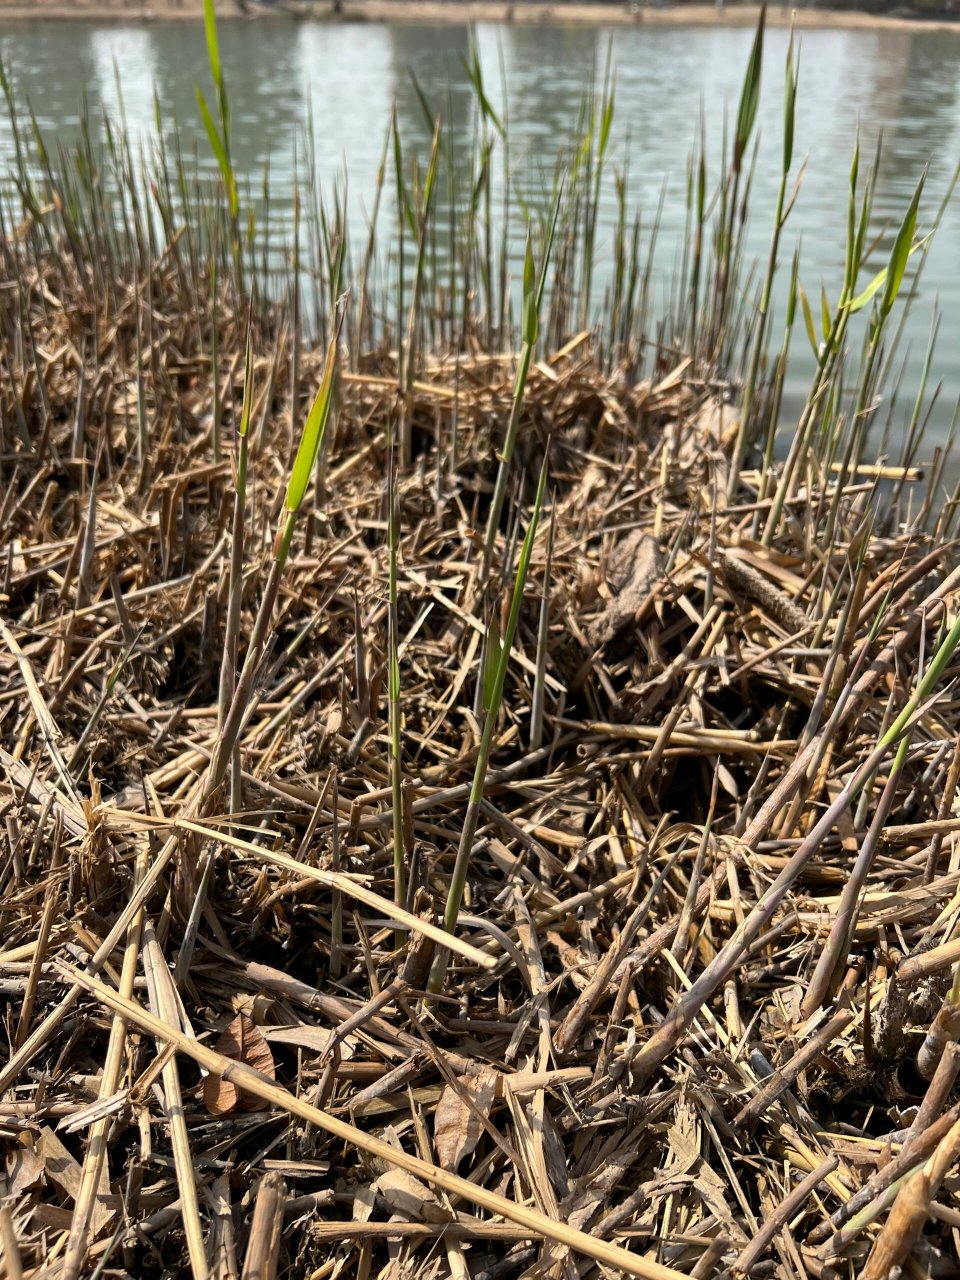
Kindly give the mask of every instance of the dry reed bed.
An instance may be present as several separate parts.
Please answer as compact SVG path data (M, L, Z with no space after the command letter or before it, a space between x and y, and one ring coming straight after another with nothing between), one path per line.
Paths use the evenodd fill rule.
M398 477L404 843L413 921L394 905L387 687L387 430L397 406L397 370L389 352L371 352L343 375L316 487L280 586L271 651L241 732L242 810L196 809L218 733L217 688L228 595L232 436L243 394L243 325L221 301L219 352L226 458L212 462L212 396L202 319L180 306L171 259L96 309L56 256L22 264L24 325L3 363L2 589L0 955L3 1268L7 1276L156 1275L474 1276L610 1274L848 1276L905 1252L925 1222L908 1274L952 1274L960 1206L948 1169L955 1147L957 1054L920 1052L949 982L960 888L954 798L959 759L950 666L923 698L903 758L870 752L911 697L960 586L953 540L923 533L926 491L912 472L855 473L841 493L813 468L767 547L753 472L726 503L735 411L684 360L637 384L597 363L586 332L532 366L503 545L522 532L549 439L550 485L507 683L454 953L442 998L422 996L477 752L476 680L488 625L479 575L482 526L512 392L513 357L428 358L412 389L412 462ZM267 313L256 324L242 637L249 633L265 579L292 448L286 331ZM854 919L825 986L811 981L880 802L886 806ZM932 1155L912 1218L884 1221L898 1177ZM142 380L151 447L138 456L137 310L151 298ZM868 525L880 483L889 486L889 510L912 518ZM323 354L300 359L301 386L313 393ZM842 803L871 757L877 771L860 799ZM828 547L817 536L832 509L836 534Z

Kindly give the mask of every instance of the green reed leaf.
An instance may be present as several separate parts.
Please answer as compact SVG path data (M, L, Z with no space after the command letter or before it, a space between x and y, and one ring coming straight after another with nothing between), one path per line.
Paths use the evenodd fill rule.
M327 349L323 378L303 429L287 489L286 506L289 513L296 513L302 504L323 439L333 397L339 336L343 317L342 309L334 332Z
M926 176L924 172L919 181L895 241L890 259L881 308L884 315L888 315L897 298L904 276L908 259L914 250L914 237L916 229L920 200Z
M222 89L223 82L222 71L219 49L214 0L204 0L204 22L207 48L212 78L218 90Z
M763 4L743 84L738 112L735 140L734 161L738 168L745 152L756 118L760 96L763 42L766 16L766 4Z
M248 331L245 358L243 399L238 433L241 438L245 438L248 432L253 400L253 365L252 338Z
M526 242L523 275L522 323L522 340L532 347L537 339L539 322L537 302L537 285L531 240L529 233Z
M799 281L797 287L806 331L811 348L815 357L819 356L819 343L816 332L812 309L806 293Z

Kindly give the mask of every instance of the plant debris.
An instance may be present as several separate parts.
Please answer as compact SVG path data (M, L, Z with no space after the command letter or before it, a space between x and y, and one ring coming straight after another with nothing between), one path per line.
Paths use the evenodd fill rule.
M839 350L857 279L846 282L789 458L761 466L771 384L750 381L750 434L729 369L737 342L733 245L702 266L710 300L683 305L648 360L631 334L640 290L617 293L612 338L588 327L589 288L564 290L593 252L567 203L525 255L522 342L514 344L504 283L498 309L481 310L494 270L447 307L428 213L442 135L400 221L417 243L409 321L387 324L363 259L357 293L346 299L342 225L318 215L317 344L249 271L221 114L221 194L179 223L162 180L152 190L163 227L138 211L124 240L98 202L113 197L91 168L66 169L84 198L41 202L23 176L24 220L4 235L0 310L1 542L0 715L0 1238L6 1276L46 1280L99 1276L447 1276L817 1277L956 1274L960 849L956 497L944 498L945 458L921 473L912 432L899 462L864 462L862 425L881 367L866 351L860 415L841 411ZM721 188L731 226L755 101L741 105L734 165ZM890 259L901 278L918 216L913 205ZM540 329L537 317L555 227L558 266ZM206 255L197 230L208 216L220 239ZM892 270L876 306L896 301Z

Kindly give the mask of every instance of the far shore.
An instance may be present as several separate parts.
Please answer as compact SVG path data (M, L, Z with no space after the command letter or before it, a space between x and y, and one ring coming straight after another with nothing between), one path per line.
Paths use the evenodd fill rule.
M508 2L496 0L346 0L338 5L327 0L286 0L265 6L253 0L244 7L231 0L218 3L218 17L255 20L281 17L343 22L400 22L432 24L496 23L533 24L549 23L663 27L676 26L753 27L760 13L757 5L680 4L670 7L601 3L592 4ZM0 0L0 23L74 20L127 23L202 19L203 0L143 0L142 4L121 0L34 0L30 3ZM811 8L794 9L778 5L768 11L768 26L780 27L795 26L800 29L960 30L960 17L928 16L887 15L856 11Z

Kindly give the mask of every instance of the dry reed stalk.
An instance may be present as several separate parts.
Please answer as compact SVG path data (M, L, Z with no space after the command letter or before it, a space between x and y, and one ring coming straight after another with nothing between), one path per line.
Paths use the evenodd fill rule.
M103 1164L108 1152L108 1139L111 1121L106 1115L92 1126L84 1159L80 1187L75 1200L74 1215L63 1261L63 1280L75 1280L82 1270L89 1244L90 1216L101 1179ZM99 1095L101 1100L109 1099L119 1086L126 1046L127 1028L122 1016L116 1015L113 1021L104 1063ZM142 911L135 916L129 927L118 991L126 999L132 998L137 967L140 959ZM140 853L135 882L141 880L145 870L146 856L144 851Z
M161 1068L165 1118L169 1126L184 1229L191 1269L195 1280L202 1280L208 1274L208 1263L201 1219L194 1161L186 1121L178 1066L175 1057L170 1056ZM155 1010L155 1020L159 1026L179 1026L180 1016L171 976L151 923L147 920L144 925L144 963L151 1003Z

